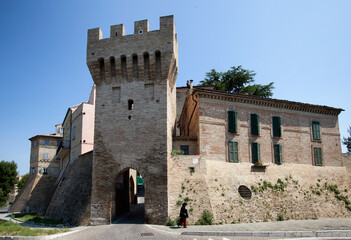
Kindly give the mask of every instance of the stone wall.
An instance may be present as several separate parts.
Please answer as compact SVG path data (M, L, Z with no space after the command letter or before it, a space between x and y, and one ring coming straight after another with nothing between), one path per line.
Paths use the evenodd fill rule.
M88 225L90 221L91 188L92 184L92 171L93 153L92 151L80 156L75 162L68 165L56 189L44 216L55 219L59 219L74 225Z
M208 210L214 215L214 223L220 224L224 223L255 222L272 221L292 219L336 218L351 217L351 206L349 200L351 196L351 176L345 167L317 167L307 164L287 164L283 166L271 165L264 171L252 169L250 163L235 163L207 160L203 157L195 156L177 156L172 159L172 169L170 177L171 185L169 193L170 205L170 217L174 219L179 215L180 204L184 201L188 201L189 223L194 224L200 218L203 211ZM251 199L246 199L240 196L238 189L242 185L249 187L252 195ZM189 167L194 167L194 172L190 174ZM198 163L194 164L194 159L198 159ZM341 193L335 194L336 189Z

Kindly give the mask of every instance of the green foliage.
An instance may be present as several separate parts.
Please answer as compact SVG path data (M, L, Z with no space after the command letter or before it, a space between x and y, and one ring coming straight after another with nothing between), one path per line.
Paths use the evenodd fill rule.
M196 225L212 225L213 223L213 217L212 213L207 210L204 210L201 217L195 224Z
M229 71L223 72L218 72L214 69L206 73L206 76L204 80L200 81L200 85L215 85L215 90L219 90L224 91L235 93L245 93L249 95L252 95L264 97L270 97L273 95L272 90L274 87L272 82L266 85L257 84L253 84L255 80L254 81L254 76L256 75L255 71L243 69L242 66L232 66Z
M168 218L168 219L166 223L166 226L175 226L176 225L176 221L172 219L169 217Z
M181 206L183 202L184 201L179 200L176 202L177 206Z
M21 179L17 184L18 192L21 190L24 184L28 178L29 176L28 172L26 175L25 173L24 177L23 175Z
M58 220L46 218L38 215L37 213L20 213L18 214L14 214L13 217L22 221L28 222L32 222L40 224L51 225L55 225L64 224L63 222Z
M277 218L277 221L284 221L284 217L283 214L279 214Z
M351 153L351 127L350 125L348 129L349 137L343 137L343 144L346 145L346 146L348 153Z
M49 235L66 232L70 231L66 229L56 229L46 230L39 228L35 228L23 227L16 223L0 221L0 236L36 236Z
M188 197L185 197L184 200L184 202L188 202L192 200Z
M17 165L14 161L10 162L2 161L0 163L0 206L3 206L8 198L9 197L9 193L13 190L13 188L16 182L16 177L18 173L17 170Z
M176 156L180 155L184 155L184 151L179 149L174 149L171 151L171 155Z

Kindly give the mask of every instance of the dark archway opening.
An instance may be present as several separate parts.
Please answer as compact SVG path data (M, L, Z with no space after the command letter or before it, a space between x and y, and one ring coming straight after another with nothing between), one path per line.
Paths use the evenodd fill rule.
M119 174L117 178L116 189L116 193L114 201L113 216L114 223L127 223L144 224L144 215L145 213L144 202L145 185L142 176L135 170L130 168L126 169Z

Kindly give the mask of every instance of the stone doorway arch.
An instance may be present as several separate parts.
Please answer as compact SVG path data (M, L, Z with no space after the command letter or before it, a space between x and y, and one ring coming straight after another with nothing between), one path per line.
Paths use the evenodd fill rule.
M112 221L113 221L121 217L129 214L133 214L133 218L139 217L139 220L144 218L145 213L144 208L144 185L141 189L138 185L138 180L141 176L139 172L135 169L129 167L123 169L117 174L115 188L115 193L112 200L112 210L111 208Z

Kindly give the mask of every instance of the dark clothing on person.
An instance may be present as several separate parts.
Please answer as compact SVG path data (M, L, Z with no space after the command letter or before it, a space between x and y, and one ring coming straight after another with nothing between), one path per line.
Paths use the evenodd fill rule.
M188 218L188 213L186 207L185 209L186 205L187 204L183 204L183 206L181 208L179 218L180 216L180 221L178 222L178 226L184 223L184 228L186 228L186 218Z

